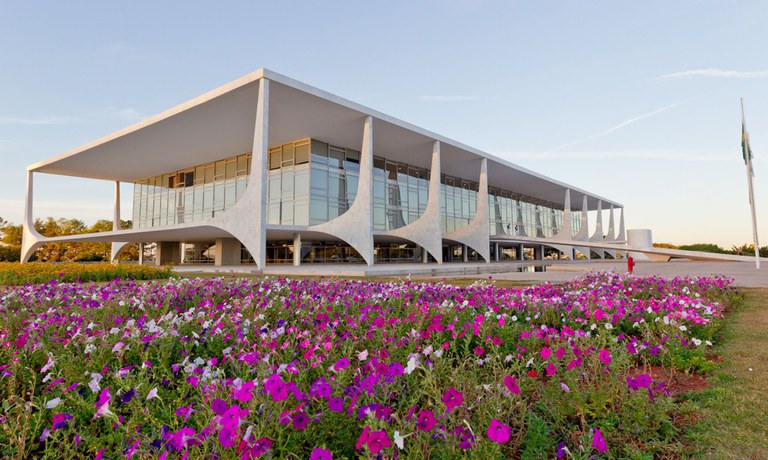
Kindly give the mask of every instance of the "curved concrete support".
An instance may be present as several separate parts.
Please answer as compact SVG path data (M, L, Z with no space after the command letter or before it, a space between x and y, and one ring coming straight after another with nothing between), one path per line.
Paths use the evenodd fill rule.
M622 206L620 213L620 220L619 229L617 237L617 241L626 241L627 238L625 230L624 212L624 208Z
M603 235L602 222L602 201L598 199L597 213L595 231L589 241L604 241Z
M585 241L589 240L588 217L588 206L586 194L583 198L583 202L581 220L581 226L579 232L574 236L573 240L580 240Z
M612 204L610 205L609 222L607 235L605 239L607 241L615 241L616 239L614 220L614 208Z
M442 225L440 201L441 169L440 142L435 140L433 147L427 206L423 214L412 224L385 233L389 235L396 236L412 241L421 246L434 257L438 264L442 264Z
M23 225L22 240L20 263L24 263L28 261L34 253L44 242L45 238L35 230L33 215L33 172L28 170L27 173L27 180L25 198L25 209Z
M120 182L115 180L114 204L113 227L113 231L117 231L121 230L121 219L120 196ZM115 263L118 256L125 248L130 243L122 242L111 242L111 251L110 262Z
M223 229L238 239L249 251L259 269L264 269L266 262L266 234L267 168L269 112L269 80L262 77L259 81L259 88L255 122L252 156L251 170L246 189L244 195L226 212L219 218L214 218L211 223Z
M132 243L126 242L111 242L111 251L110 262L115 263L117 259L126 249L130 247Z
M477 211L475 217L468 225L446 235L445 238L464 244L474 249L489 264L491 260L490 255L490 234L489 211L488 185L487 168L487 159L483 158L481 164L479 182L479 189L477 197Z
M553 239L562 240L569 240L569 241L573 239L572 233L571 214L571 206L570 189L566 189L565 193L564 208L563 219L563 223L562 227L558 233L553 236Z
M368 266L372 266L374 262L374 250L372 229L373 225L372 203L373 169L373 118L369 115L365 120L363 134L363 139L360 157L360 168L357 193L354 201L346 212L331 221L309 227L309 230L326 233L337 237L343 240L357 251L366 262Z

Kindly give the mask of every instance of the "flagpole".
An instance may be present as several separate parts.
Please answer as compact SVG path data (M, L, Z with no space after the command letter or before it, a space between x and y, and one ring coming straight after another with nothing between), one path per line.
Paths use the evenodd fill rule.
M756 269L760 270L760 259L756 215L756 209L753 190L753 173L751 157L752 157L749 142L748 134L746 130L746 126L743 103L743 98L740 98L741 107L744 142L743 150L746 167L748 186L749 199L751 210L753 237L755 252L755 257Z

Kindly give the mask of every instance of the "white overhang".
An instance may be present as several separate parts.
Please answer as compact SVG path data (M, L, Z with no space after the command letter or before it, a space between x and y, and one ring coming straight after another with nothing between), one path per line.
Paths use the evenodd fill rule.
M268 137L270 146L310 137L341 146L357 148L361 145L363 123L366 116L374 117L374 151L376 155L426 168L430 167L433 141L441 141L442 173L477 181L481 158L488 158L488 185L527 195L547 202L563 205L566 188L570 189L572 209L580 210L585 195L590 209L597 209L597 200L602 200L604 209L611 205L623 207L618 203L550 178L445 137L268 70L261 69L157 115L56 157L28 166L28 171L125 182L131 182L232 156L250 152L252 147L259 79L266 78L271 81Z

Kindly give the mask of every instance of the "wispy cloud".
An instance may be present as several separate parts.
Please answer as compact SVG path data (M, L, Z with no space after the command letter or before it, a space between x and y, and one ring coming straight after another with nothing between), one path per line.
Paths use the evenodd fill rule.
M99 117L103 116L112 117L128 121L140 121L149 117L135 109L131 108L126 108L108 107L101 112L93 114L94 117Z
M580 143L599 138L614 132L639 121L660 114L681 104L677 102L663 107L644 114L639 115L626 120L612 127L600 132L558 146L544 153L545 155Z
M421 95L420 98L421 100L433 102L461 102L479 100L479 98L475 96L453 95Z
M66 116L46 116L30 117L8 116L0 116L0 124L27 125L53 125L73 123L79 121L78 118Z
M768 78L768 70L750 71L724 70L717 68L705 68L703 69L699 69L689 70L667 74L656 77L659 79L667 79L697 76L728 78L738 78L742 79L749 78Z
M516 160L545 160L572 159L576 160L589 159L659 159L679 161L705 162L726 161L731 161L739 158L728 154L722 154L700 153L687 151L665 150L626 150L624 151L564 151L540 153L532 152L506 152L502 151L490 152L495 155L515 161Z

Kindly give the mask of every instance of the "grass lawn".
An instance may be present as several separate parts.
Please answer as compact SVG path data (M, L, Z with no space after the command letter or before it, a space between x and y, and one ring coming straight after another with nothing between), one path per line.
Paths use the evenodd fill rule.
M689 438L697 450L695 458L710 459L764 459L768 457L768 289L745 289L746 301L742 307L731 313L716 349L723 361L710 380L712 387L686 396L700 408L701 421L692 427Z

